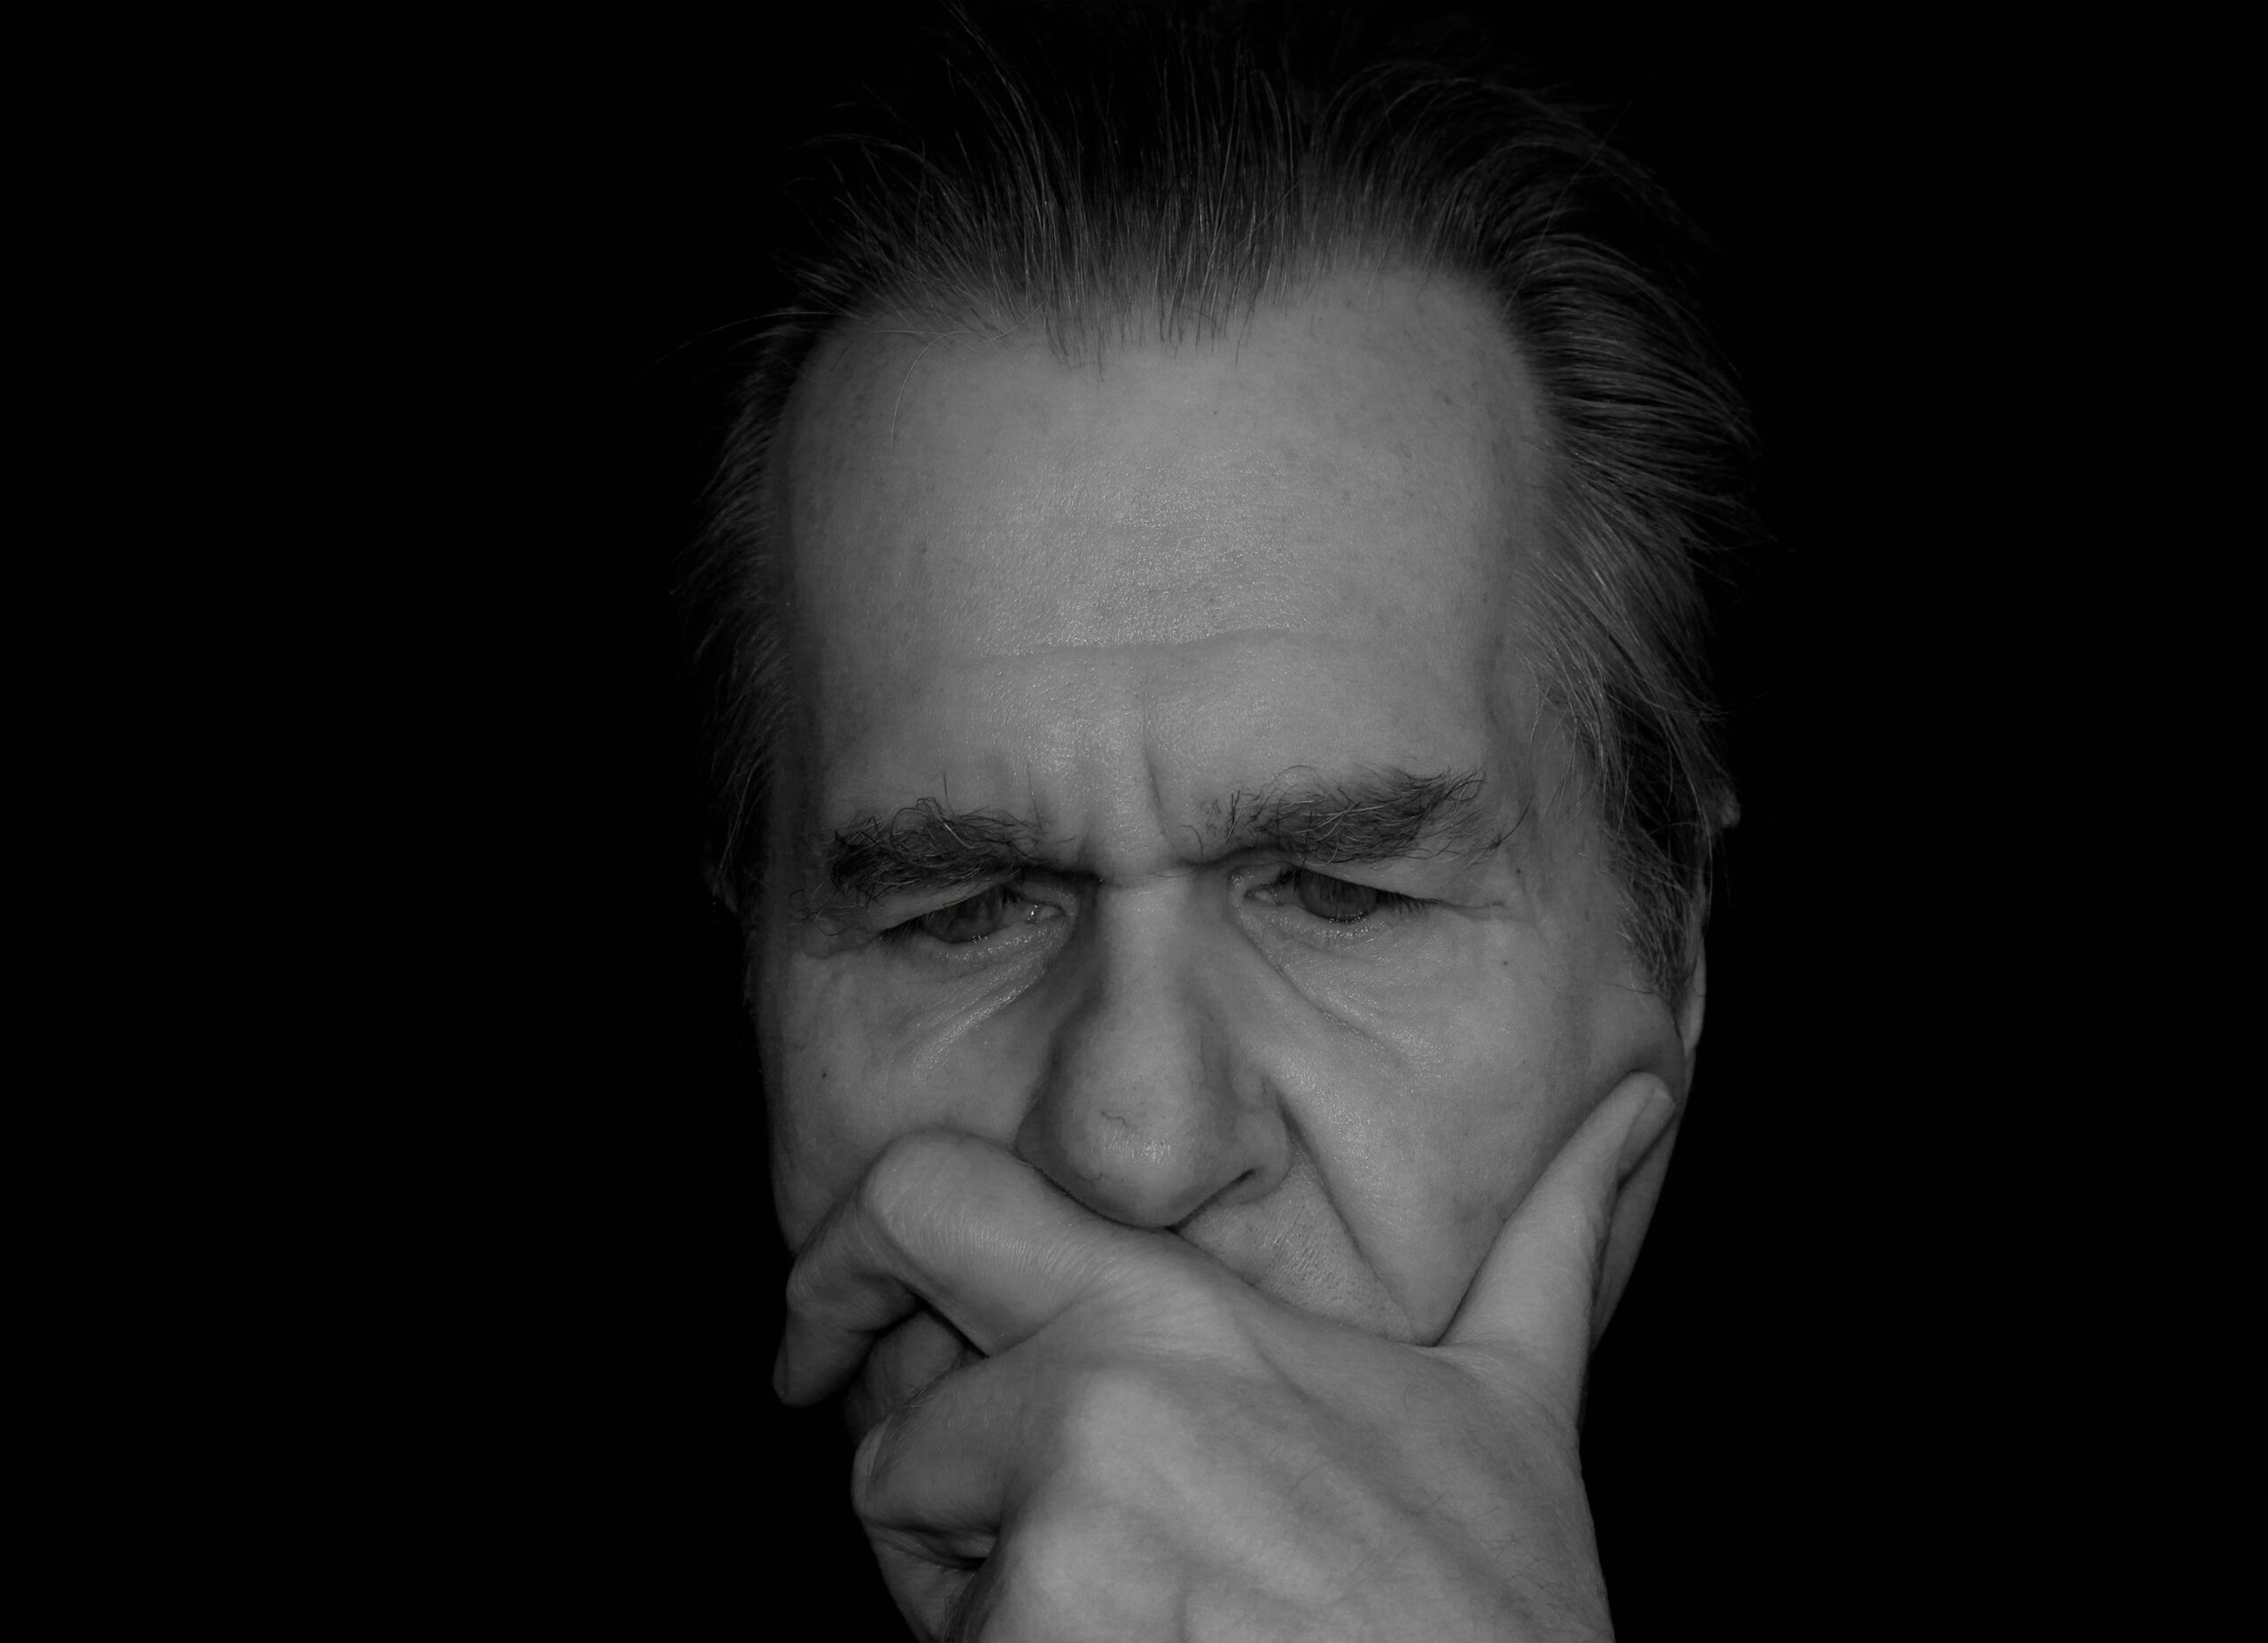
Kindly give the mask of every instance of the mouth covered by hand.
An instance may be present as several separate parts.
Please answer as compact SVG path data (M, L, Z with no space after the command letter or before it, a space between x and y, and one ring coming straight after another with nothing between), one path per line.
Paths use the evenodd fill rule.
M1285 1307L1178 1238L1102 1220L1004 1150L972 1136L931 1131L899 1139L812 1236L788 1281L789 1324L774 1383L787 1402L807 1405L841 1390L859 1444L851 1492L894 1598L924 1638L1065 1639L1611 1635L1577 1451L1576 1421L1607 1228L1619 1189L1665 1133L1674 1108L1658 1079L1627 1078L1572 1139L1504 1230L1439 1348L1417 1348Z

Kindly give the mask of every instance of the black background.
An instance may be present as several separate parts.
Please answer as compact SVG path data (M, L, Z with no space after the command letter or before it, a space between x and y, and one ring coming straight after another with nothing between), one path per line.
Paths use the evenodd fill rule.
M1726 28L1604 11L1534 19L1535 57L1592 99L1717 242L1714 315L1759 413L1770 529L1723 624L1744 818L1723 867L1699 1084L1644 1260L1596 1365L1585 1458L1624 1637L2186 1632L2233 1575L2258 1606L2261 1075L2261 38L2178 26L2080 42L1922 13ZM463 484L404 555L457 659L420 793L467 818L455 892L479 909L432 933L463 990L440 1146L444 1281L408 1309L431 1425L405 1543L485 1577L497 1608L649 1632L858 1635L879 1614L827 1417L781 1414L766 1390L783 1265L767 1203L760 1097L737 1001L734 933L703 892L691 728L668 592L719 426L731 343L771 300L765 210L782 134L808 129L815 66L856 59L892 14L858 6L792 26L589 27L470 50L377 98L367 172L387 222L369 254L431 312L410 454Z

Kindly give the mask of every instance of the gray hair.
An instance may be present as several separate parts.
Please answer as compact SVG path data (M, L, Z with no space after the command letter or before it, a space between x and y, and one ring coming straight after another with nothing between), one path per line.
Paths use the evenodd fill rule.
M1536 675L1587 775L1625 900L1625 935L1643 975L1674 1003L1690 984L1717 842L1737 814L1706 674L1704 578L1710 561L1749 538L1750 425L1741 397L1683 293L1691 233L1644 174L1466 28L1365 47L1366 16L1331 7L1150 5L1015 7L1006 27L956 8L869 129L819 146L808 248L789 261L796 297L758 336L683 588L711 722L713 842L720 892L746 908L762 876L766 809L790 698L772 448L790 393L820 339L846 320L885 318L995 331L1037 324L1066 361L1138 325L1166 339L1213 336L1264 301L1290 301L1332 268L1407 268L1464 279L1489 299L1533 370L1549 440L1542 551L1526 570L1534 606Z

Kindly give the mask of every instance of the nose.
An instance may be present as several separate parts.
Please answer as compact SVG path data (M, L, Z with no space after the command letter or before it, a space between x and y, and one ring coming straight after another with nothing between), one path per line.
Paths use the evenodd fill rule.
M1238 995L1233 954L1209 942L1174 887L1099 896L1079 940L1068 1006L1055 1023L1040 1082L1016 1135L1018 1154L1095 1211L1137 1227L1171 1227L1216 1201L1227 1204L1264 1196L1282 1180L1289 1163L1289 1143L1277 1095L1260 1067L1240 1053Z

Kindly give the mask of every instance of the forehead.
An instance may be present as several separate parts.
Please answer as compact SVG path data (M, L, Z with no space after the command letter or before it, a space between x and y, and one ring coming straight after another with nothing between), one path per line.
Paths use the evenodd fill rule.
M1509 337L1481 300L1461 285L1401 275L1335 278L1207 342L1115 344L1094 361L1066 365L1036 339L986 339L854 329L830 342L791 403L782 453L797 669L812 784L843 805L889 803L946 781L1031 788L1037 762L1084 756L1054 742L1115 736L1151 767L1169 754L1241 780L1275 739L1285 765L1347 757L1416 766L1471 755L1509 713L1518 678L1517 562L1532 539L1542 442L1531 383Z

